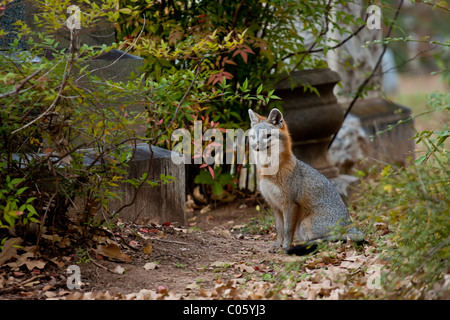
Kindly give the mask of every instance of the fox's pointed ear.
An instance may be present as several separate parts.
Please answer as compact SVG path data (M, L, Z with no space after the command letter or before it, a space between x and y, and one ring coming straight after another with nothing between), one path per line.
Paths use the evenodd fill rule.
M258 123L259 122L259 118L257 114L250 109L248 111L250 120L251 122L251 126L253 126L253 125Z
M267 122L275 126L280 127L283 125L283 116L280 110L276 108L273 108L270 112Z

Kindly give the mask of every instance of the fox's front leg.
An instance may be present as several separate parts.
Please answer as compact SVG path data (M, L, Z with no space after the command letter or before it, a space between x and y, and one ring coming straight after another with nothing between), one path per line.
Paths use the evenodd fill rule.
M289 249L293 241L294 236L296 228L298 215L297 214L297 207L293 205L291 206L287 206L283 212L284 236L282 247L285 250Z
M276 240L274 245L270 251L271 252L278 252L280 249L283 242L284 236L283 212L276 208L273 209L274 215L275 224L276 232Z

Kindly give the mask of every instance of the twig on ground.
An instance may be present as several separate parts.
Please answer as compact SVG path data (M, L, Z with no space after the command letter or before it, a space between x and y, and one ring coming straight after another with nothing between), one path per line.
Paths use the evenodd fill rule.
M154 240L167 243L172 243L182 245L188 245L188 243L179 241L169 240L157 238L151 238L148 240Z
M112 273L113 273L115 272L110 269L100 264L93 259L87 251L87 255L91 262L98 267L99 267L103 269Z

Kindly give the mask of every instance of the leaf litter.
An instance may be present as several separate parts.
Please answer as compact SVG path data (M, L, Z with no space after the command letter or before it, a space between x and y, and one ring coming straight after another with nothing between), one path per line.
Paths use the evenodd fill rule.
M22 247L23 241L18 238L8 239L3 245L3 250L0 254L0 293L2 298L19 299L132 300L209 299L353 299L375 297L381 290L376 281L388 266L386 262L382 260L376 246L368 245L363 248L356 248L351 244L333 244L331 248L305 258L267 252L273 243L274 232L269 232L263 235L242 234L239 227L229 224L227 228L216 226L205 232L193 231L174 223L137 225L119 220L115 228L101 232L93 237L84 251L74 254L64 243L78 243L74 236L55 235L44 237L41 252L33 247ZM66 283L68 275L65 269L72 264L79 265L82 271L82 290L68 290ZM59 256L49 255L50 247L61 250ZM450 283L450 278L446 276L445 281Z

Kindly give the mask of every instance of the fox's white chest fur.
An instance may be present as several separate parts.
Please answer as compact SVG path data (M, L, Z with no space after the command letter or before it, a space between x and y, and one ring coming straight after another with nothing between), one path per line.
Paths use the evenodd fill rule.
M264 198L268 201L271 206L275 206L277 209L282 210L282 205L283 195L282 191L279 187L279 186L271 182L270 180L266 179L261 179L260 184L260 190Z

